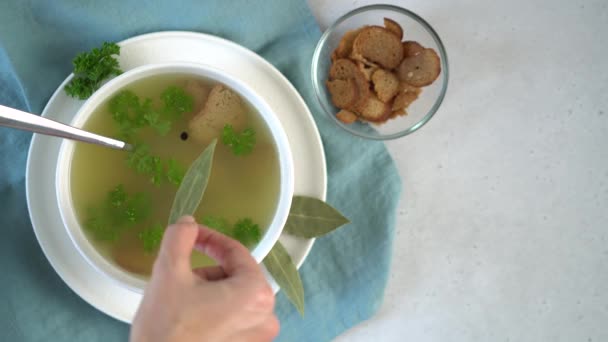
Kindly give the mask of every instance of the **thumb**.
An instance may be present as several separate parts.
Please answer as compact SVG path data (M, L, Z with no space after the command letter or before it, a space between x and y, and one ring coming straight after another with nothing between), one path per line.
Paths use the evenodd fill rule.
M165 268L169 271L178 272L191 271L191 265L190 260L191 254L196 243L199 230L198 225L192 216L184 216L178 220L175 224L170 225L165 232L163 238L156 263L160 267Z

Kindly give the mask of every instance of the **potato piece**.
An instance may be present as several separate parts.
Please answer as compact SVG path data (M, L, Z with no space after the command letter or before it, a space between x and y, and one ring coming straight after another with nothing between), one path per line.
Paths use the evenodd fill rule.
M396 96L393 102L392 106L392 110L395 111L406 108L418 98L418 94L411 92L402 92Z
M196 140L204 144L208 144L215 138L219 137L225 125L229 124L233 126L235 130L242 130L246 122L246 108L243 104L238 94L223 85L217 85L213 87L203 108L196 116L191 119L188 125L190 135Z
M202 82L194 80L188 80L185 85L184 89L187 93L193 97L193 109L191 113L194 114L198 113L203 107L211 90L211 87L203 84Z
M424 47L417 42L413 41L406 41L402 43L402 45L404 52L404 58L412 57L413 56L423 51Z
M366 100L363 105L358 108L358 112L364 120L377 123L386 121L391 113L391 106L383 102L379 99L372 93Z
M378 64L386 68L391 69L397 67L403 58L403 48L400 39L394 34L382 27L376 26L370 26L361 30L353 44L353 50L351 54L351 58L361 61L370 61Z
M357 36L360 32L362 28L359 29L347 31L344 35L340 41L338 46L332 54L332 61L342 58L346 58L350 55L352 51L353 43Z
M396 22L393 20L388 18L384 18L384 25L387 30L396 35L400 41L403 37L403 30L401 26Z
M372 77L372 81L374 89L378 98L383 102L387 103L398 93L399 89L399 80L395 74L389 71L382 69L378 69L373 73Z
M401 80L416 87L428 86L434 82L440 74L441 70L440 60L438 54L432 49L428 48L415 55L404 59L399 66L397 70L398 76Z
M340 110L336 115L337 119L346 124L351 124L355 122L358 118L358 116L354 113L350 111L346 110Z
M339 108L350 108L356 103L357 99L357 87L354 77L349 79L345 80L338 79L325 82L331 95L331 99L334 105Z

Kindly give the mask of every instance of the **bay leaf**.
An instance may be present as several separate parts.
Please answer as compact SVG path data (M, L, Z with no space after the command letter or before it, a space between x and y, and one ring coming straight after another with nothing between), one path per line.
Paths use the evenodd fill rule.
M302 316L304 316L304 291L302 282L298 271L290 256L282 244L277 241L268 255L264 258L263 263L270 274L285 293L290 302L295 306Z
M290 212L285 226L284 231L292 235L305 238L313 238L325 235L331 232L337 228L351 222L346 218L340 212L320 199L303 196L295 196L292 201Z
M211 170L217 139L214 139L197 158L190 166L183 178L177 191L170 211L168 224L174 224L181 216L188 215L193 215L200 203L207 186Z

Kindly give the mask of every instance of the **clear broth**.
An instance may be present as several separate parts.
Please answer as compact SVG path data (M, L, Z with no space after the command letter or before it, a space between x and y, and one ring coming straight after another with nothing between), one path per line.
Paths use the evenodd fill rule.
M117 240L109 242L97 240L83 228L88 239L103 256L125 270L145 278L150 274L157 253L146 253L137 235L156 221L166 225L177 186L165 182L158 186L152 184L147 176L138 174L126 165L127 152L113 150L89 144L78 143L74 151L70 175L72 199L79 223L84 227L88 208L104 202L109 191L123 183L128 194L143 192L150 194L152 205L151 217L143 224L139 224L124 231ZM277 151L267 126L254 108L247 104L247 126L256 129L256 144L251 154L244 156L236 156L218 139L209 183L200 206L194 215L199 221L203 216L211 215L225 218L231 222L244 218L250 218L264 230L268 227L276 209L279 191L279 167ZM198 112L196 107L193 112L185 114L180 121L174 122L169 133L162 137L150 128L143 128L137 136L150 146L155 155L165 159L173 158L186 168L207 147L190 138L184 141L179 136L184 132L188 132L188 121ZM188 80L196 80L209 87L218 83L183 75L165 75L146 78L124 88L132 91L141 98L147 97L159 102L161 92L172 84L183 88ZM108 136L117 136L118 126L113 119L106 102L93 113L84 125L85 130ZM213 260L195 251L192 256L193 268L213 264Z

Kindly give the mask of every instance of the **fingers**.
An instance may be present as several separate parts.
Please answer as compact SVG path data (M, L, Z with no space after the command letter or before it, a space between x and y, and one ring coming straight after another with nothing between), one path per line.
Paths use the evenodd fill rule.
M175 224L169 226L164 234L157 260L158 265L166 268L171 271L182 272L191 271L190 257L197 240L199 233L199 228L192 216L184 216L178 220Z
M214 259L223 269L226 274L231 277L241 274L254 274L258 277L263 279L263 275L259 266L255 260L251 255L248 249L238 242L222 234L205 227L200 226L198 237L195 248L205 254Z
M205 280L212 281L221 280L227 278L227 275L224 270L221 266L213 266L209 267L204 267L193 269L192 271L201 278Z

